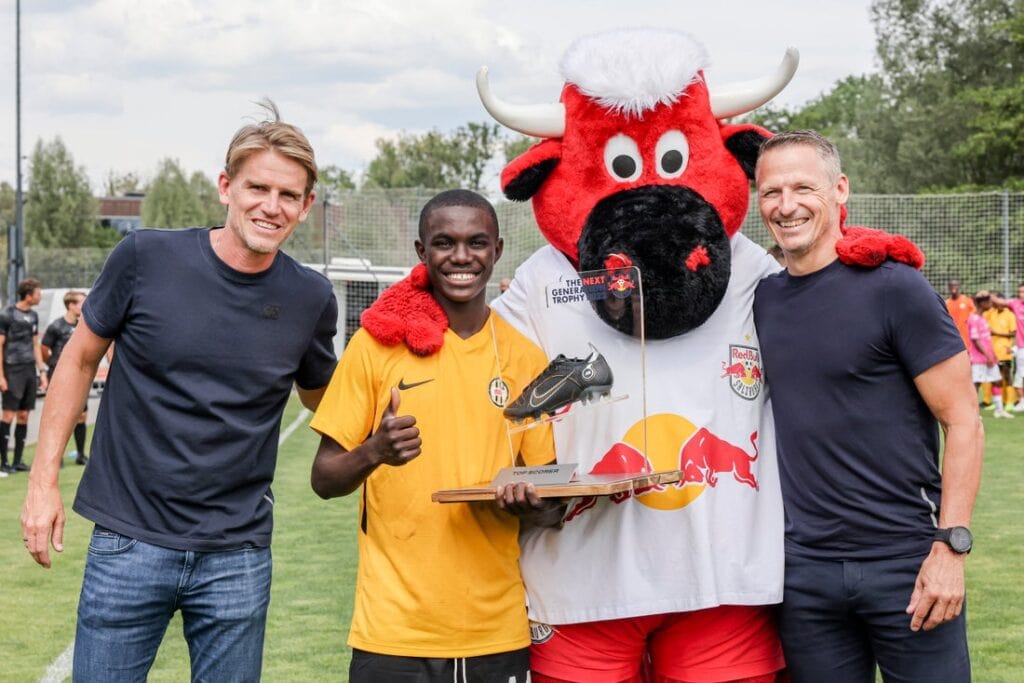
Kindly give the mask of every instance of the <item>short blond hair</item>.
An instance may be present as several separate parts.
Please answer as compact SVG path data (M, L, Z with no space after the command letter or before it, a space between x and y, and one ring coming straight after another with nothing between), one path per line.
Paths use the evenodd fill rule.
M256 103L268 112L268 118L258 123L243 126L235 134L227 150L224 172L230 178L234 178L249 157L258 152L273 150L295 161L306 170L307 178L304 195L308 196L317 182L318 172L313 149L305 135L295 126L281 121L278 108L269 98Z
M80 298L84 300L86 296L85 292L74 290L70 290L64 295L63 299L63 303L66 309L68 309L70 305Z

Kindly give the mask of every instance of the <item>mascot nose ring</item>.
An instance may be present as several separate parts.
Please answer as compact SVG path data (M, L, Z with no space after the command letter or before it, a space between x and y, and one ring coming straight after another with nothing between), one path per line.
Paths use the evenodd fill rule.
M706 247L703 245L697 245L691 252L684 262L687 269L694 272L711 264L711 260Z

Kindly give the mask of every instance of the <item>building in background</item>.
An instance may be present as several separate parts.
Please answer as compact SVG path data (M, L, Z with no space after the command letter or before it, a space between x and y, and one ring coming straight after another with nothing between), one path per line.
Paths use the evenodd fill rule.
M144 198L144 193L129 193L123 196L111 197L97 197L97 217L100 224L105 227L113 228L122 234L126 234L142 227L142 206Z

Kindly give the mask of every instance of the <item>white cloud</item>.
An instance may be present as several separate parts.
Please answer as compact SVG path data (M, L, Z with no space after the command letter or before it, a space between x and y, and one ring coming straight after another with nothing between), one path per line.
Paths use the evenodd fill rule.
M451 129L466 122L487 120L472 85L475 71L482 63L490 66L495 93L513 102L555 101L562 86L556 65L567 44L584 33L624 26L656 26L689 30L707 45L712 62L708 80L722 82L755 78L775 66L790 43L802 51L802 68L777 101L794 106L818 95L840 78L871 70L873 37L867 14L868 1L823 0L813 5L801 0L707 3L634 0L629 3L590 0L491 2L484 0L308 0L300 4L287 0L148 0L40 1L22 4L23 78L23 150L30 150L36 139L61 135L97 184L110 169L151 173L160 157L177 157L186 168L216 174L230 135L255 109L250 102L268 94L278 102L287 119L297 122L311 136L321 161L359 170L374 156L373 140L405 130ZM0 179L14 181L14 135L0 134ZM14 93L14 50L0 52L0 92ZM0 25L13 26L14 0L0 0ZM0 130L14 132L13 105L0 109Z

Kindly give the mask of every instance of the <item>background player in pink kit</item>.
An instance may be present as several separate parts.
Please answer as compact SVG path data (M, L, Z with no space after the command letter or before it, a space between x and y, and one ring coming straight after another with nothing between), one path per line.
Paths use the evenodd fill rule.
M1005 410L1002 391L1002 378L999 366L999 361L994 348L990 327L983 313L992 307L992 296L988 291L982 290L975 294L974 299L977 310L968 317L968 333L971 343L968 347L972 371L972 380L977 390L984 384L990 384L995 407L994 418L1010 418L1014 416Z

